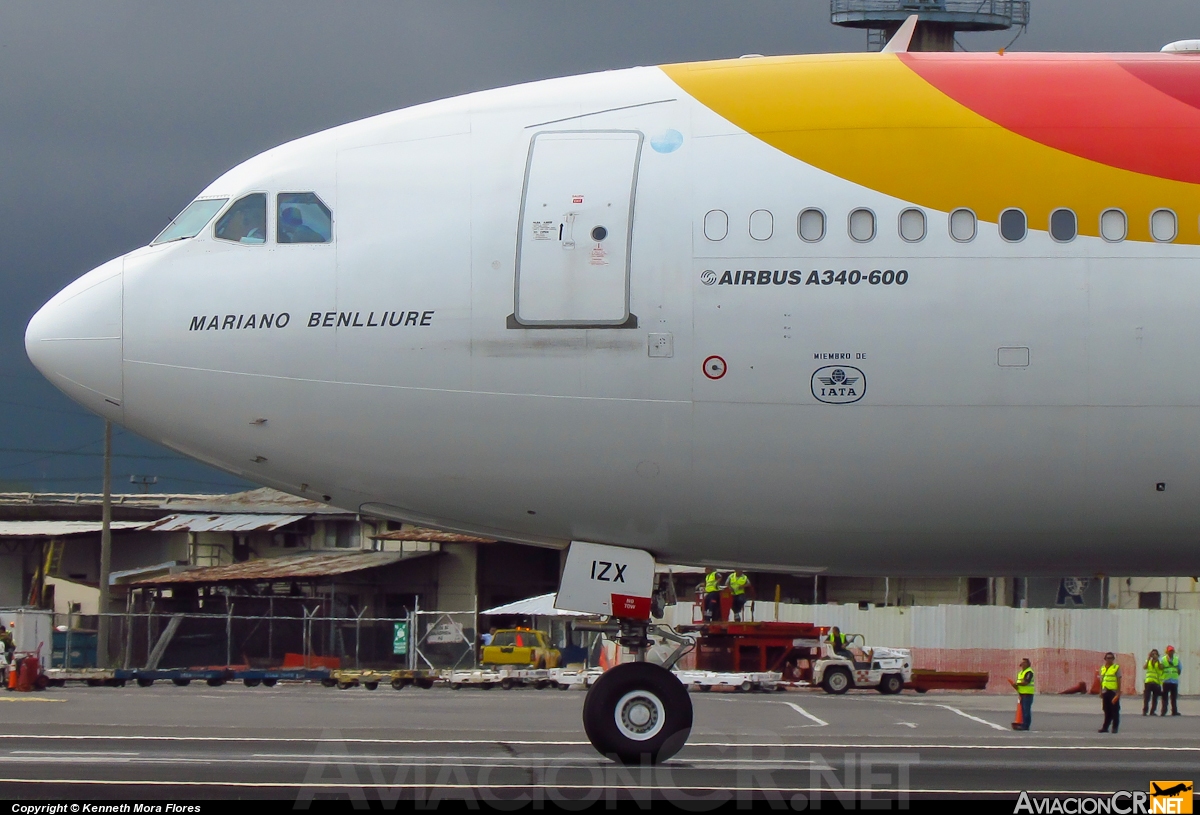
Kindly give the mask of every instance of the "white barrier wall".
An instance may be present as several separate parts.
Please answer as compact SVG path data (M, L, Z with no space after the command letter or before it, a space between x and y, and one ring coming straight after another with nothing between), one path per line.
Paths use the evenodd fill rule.
M1061 692L1064 682L1091 681L1092 662L1099 666L1098 656L1109 650L1119 654L1128 690L1134 680L1140 693L1143 677L1142 666L1151 647L1163 653L1167 645L1174 645L1181 664L1180 694L1200 694L1200 610L1023 609L998 606L942 605L859 609L857 605L814 605L780 604L778 620L839 627L845 633L861 633L868 645L914 648L914 666L950 670L990 670L994 673L988 689L1011 691L1004 679L1014 675L1022 652L1028 652L1038 673L1040 692ZM672 625L692 623L695 604L681 603L667 609L665 621ZM756 601L754 620L776 620L774 602Z

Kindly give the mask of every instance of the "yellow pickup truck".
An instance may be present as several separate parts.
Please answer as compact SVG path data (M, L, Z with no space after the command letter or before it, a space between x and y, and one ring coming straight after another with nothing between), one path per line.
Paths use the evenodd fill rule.
M532 629L519 628L497 630L490 644L483 647L481 654L481 665L486 668L501 665L518 665L541 669L559 667L560 652L549 645L544 632Z

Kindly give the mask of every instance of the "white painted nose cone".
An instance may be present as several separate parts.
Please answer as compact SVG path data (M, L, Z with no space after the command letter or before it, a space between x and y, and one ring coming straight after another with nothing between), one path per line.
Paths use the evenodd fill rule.
M122 341L123 259L118 257L83 276L57 294L36 313L27 326L25 344L28 358L48 380L77 402L107 418L120 422L123 412Z

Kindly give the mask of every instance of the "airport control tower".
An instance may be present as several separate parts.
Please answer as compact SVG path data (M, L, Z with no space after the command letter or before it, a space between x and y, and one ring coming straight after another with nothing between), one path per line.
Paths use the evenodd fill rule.
M831 0L831 21L836 25L867 30L869 50L879 50L910 15L918 14L919 22L909 48L913 51L953 51L956 32L1000 31L1028 24L1030 11L1030 0Z

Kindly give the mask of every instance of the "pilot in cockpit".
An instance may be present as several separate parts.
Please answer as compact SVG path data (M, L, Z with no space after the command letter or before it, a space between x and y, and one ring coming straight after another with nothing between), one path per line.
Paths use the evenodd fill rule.
M245 197L233 205L227 213L219 220L215 229L215 235L218 239L233 241L246 244L263 244L266 239L266 217L265 196L258 194Z
M314 230L304 224L301 210L294 206L287 206L280 211L279 234L279 243L324 243L326 239Z

